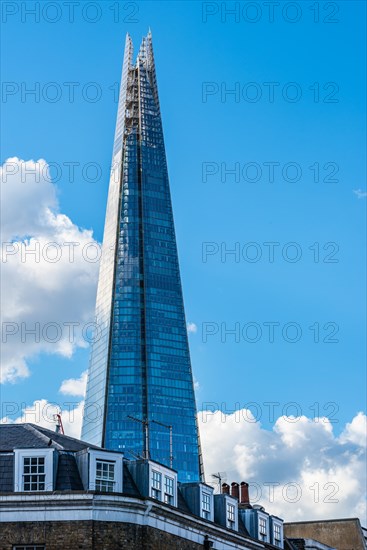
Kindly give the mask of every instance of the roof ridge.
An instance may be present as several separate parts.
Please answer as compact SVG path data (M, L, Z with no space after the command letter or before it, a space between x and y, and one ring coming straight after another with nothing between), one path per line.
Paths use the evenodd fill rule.
M36 433L36 434L41 440L45 441L48 445L50 440L52 441L52 445L59 449L63 449L62 445L61 445L55 441L50 437L47 436L39 430L37 426L31 423L26 423L22 425L27 429Z
M89 443L81 439L65 434L58 433L51 430L42 426L39 427L36 425L31 424L36 428L39 429L44 430L53 434L55 434L58 436L64 437L70 439L79 443L86 444L88 447L98 449L102 449L102 448Z

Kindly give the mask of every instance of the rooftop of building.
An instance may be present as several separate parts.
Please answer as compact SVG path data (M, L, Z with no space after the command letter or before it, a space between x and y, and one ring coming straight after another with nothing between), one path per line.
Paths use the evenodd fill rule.
M285 526L286 525L311 524L322 523L322 524L326 523L345 522L356 522L360 523L360 519L356 517L353 518L342 518L326 519L304 520L302 520L294 522L285 522Z
M96 449L100 448L80 440L31 423L25 423L23 424L1 424L0 429L0 452L9 452L15 449L38 448L42 448L46 446L59 448L59 450L72 451L76 452L87 448Z

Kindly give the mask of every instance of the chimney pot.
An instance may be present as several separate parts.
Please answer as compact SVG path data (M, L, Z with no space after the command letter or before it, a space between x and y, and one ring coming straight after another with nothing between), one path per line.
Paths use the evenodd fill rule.
M246 505L250 506L249 490L248 489L249 485L245 482L241 482L240 487L240 503Z
M227 483L223 483L222 486L222 494L229 494L230 492L230 488L228 484Z
M231 496L232 496L238 500L239 500L239 484L236 482L232 482L231 485Z

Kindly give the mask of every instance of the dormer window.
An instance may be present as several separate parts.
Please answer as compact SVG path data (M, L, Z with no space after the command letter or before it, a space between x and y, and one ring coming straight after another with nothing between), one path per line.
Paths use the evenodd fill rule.
M174 502L174 479L167 476L165 476L164 489L164 502L168 504L173 504Z
M96 459L96 469L95 490L103 492L113 492L115 483L115 462L104 460Z
M123 458L122 454L101 450L90 449L88 452L89 456L89 479L85 480L85 484L88 484L89 490L101 492L115 492L119 493L123 491ZM83 469L83 452L77 456L77 462L79 462L79 467Z
M53 455L54 449L14 449L15 461L14 491L29 492L53 491Z
M202 517L206 519L210 519L211 517L211 496L210 494L203 491L202 494Z
M138 460L136 461L128 461L127 466L142 496L152 498L162 503L177 507L177 471L151 460Z
M235 527L235 507L233 504L229 503L227 503L227 523L229 528L234 529Z
M265 519L261 517L259 519L259 539L263 541L266 541L267 539L267 524L266 519Z
M152 486L151 491L152 497L159 500L161 499L162 481L162 474L156 470L152 470Z

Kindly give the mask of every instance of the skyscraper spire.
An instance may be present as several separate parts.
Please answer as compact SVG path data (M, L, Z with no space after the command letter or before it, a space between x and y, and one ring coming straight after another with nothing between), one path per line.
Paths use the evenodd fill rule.
M133 46L131 38L127 34L119 100L111 175L105 225L96 308L97 331L91 354L82 436L87 441L111 449L123 451L128 458L147 457L170 466L170 431L173 439L173 468L178 469L179 481L197 481L203 477L193 384L167 168L151 34L150 30L142 42L135 65L132 60Z

